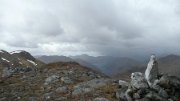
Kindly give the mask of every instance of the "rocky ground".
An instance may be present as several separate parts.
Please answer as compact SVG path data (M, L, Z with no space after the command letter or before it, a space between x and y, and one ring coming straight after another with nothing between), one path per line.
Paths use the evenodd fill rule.
M1 77L0 82L0 101L118 101L115 97L115 91L118 87L117 83L113 83L114 81L105 76L104 75L88 69L76 63L72 62L65 63L63 62L57 62L59 63L54 63L43 66L41 68L37 69L29 69L28 71L24 71L19 68L18 68L15 73L11 68L4 68L2 73L3 77ZM11 75L9 74L5 74L7 73L11 73Z

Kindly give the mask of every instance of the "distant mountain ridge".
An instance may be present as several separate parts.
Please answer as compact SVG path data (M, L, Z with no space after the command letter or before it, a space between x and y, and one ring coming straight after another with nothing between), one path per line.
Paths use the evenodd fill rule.
M126 72L130 73L132 72L139 71L144 72L145 68L147 67L146 65L149 60L143 61L145 62L140 62L136 60L130 58L122 57L105 56L101 56L95 57L84 54L82 55L66 57L64 56L63 55L64 59L62 59L62 56L58 56L56 57L61 57L61 61L75 61L79 63L84 66L92 68L95 70L100 71L105 74L109 76L117 76L125 73ZM163 73L168 73L172 75L179 76L180 78L180 56L178 55L171 54L166 56L161 57L158 59L159 65L159 71ZM38 59L42 61L42 59L36 58ZM52 58L51 60L53 60Z
M68 57L64 56L44 56L38 57L36 58L46 63L59 62L57 61L67 62L74 61L82 65L93 69L93 70L100 71L105 74L110 76L120 72L122 71L126 71L124 70L129 69L135 66L139 66L140 64L139 62L130 58L113 57L111 56L101 56L95 57L84 54L83 55L73 56Z

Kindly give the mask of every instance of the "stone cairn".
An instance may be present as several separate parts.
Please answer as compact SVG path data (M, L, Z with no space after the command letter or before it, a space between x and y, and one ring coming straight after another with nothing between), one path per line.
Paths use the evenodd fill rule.
M162 74L160 75L158 71L158 63L154 54L150 58L150 60L147 66L147 68L144 75L140 72L136 72L131 74L131 79L130 83L129 83L125 81L119 80L119 85L120 87L121 88L116 91L116 98L120 100L121 101L180 101L180 80L179 78L174 76L170 76L166 74Z

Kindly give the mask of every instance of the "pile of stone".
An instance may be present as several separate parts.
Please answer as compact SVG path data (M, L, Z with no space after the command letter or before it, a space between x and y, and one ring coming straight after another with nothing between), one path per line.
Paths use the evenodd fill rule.
M146 70L144 76L143 73L137 72L131 74L131 82L129 83L125 81L119 80L119 84L120 88L116 93L116 97L121 101L180 101L180 79L174 76L170 76L166 74L162 74L160 75L158 71L158 63L155 57L155 55L152 55L149 62Z

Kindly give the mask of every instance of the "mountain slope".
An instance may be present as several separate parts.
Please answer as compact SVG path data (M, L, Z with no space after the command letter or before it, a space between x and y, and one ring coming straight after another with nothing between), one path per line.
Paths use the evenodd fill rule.
M4 78L9 77L10 77L17 74L22 73L22 74L30 72L34 75L37 70L42 66L44 65L44 63L36 59L29 53L25 51L21 50L11 52L3 51L5 50L0 50L0 76Z
M43 65L44 65L44 63L36 59L29 53L25 51L21 50L11 52L3 51L5 50L0 50L0 65L1 69L3 67L39 67Z
M163 57L159 59L159 71L163 73L167 73L172 75L180 77L180 56L176 55L170 55Z

